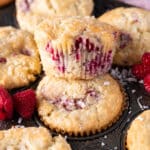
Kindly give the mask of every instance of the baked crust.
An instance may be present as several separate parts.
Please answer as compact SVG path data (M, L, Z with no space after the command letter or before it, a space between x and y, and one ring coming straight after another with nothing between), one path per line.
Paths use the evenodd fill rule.
M113 57L118 43L118 37L119 33L117 29L107 24L99 22L93 17L71 17L69 18L58 18L53 21L46 20L41 23L36 29L35 34L35 39L39 49L44 70L47 75L64 78L77 79L91 79L103 73L108 72L111 66ZM115 37L114 35L115 32Z
M1 27L0 30L0 85L2 85L6 88L9 89L16 88L28 85L28 84L36 79L36 75L40 74L41 68L39 54L35 43L32 35L29 33L25 31L16 29L12 27Z
M0 7L8 4L14 0L0 0Z
M127 142L126 140L127 145L127 149L130 150L149 150L150 148L150 110L146 110L136 117L134 121L132 122L130 127L127 132Z
M126 66L128 65L132 65L140 62L142 55L146 52L150 52L150 24L150 11L145 10L138 8L125 8L121 7L112 10L105 13L97 19L99 20L114 26L121 30L122 33L126 35L120 39L127 43L123 46L125 47L119 47L114 58L114 63L120 65Z
M52 137L50 133L46 128L40 127L30 127L26 128L22 127L24 128L12 128L8 130L1 130L0 133L0 146L1 150L11 149L12 150L50 150L71 150L71 148L70 147L62 136Z
M92 133L96 133L96 132L106 128L109 126L119 118L124 106L124 102L125 98L123 93L119 85L110 75L107 74L92 80L82 81L84 80L67 80L50 78L49 76L44 77L40 83L37 89L38 109L38 113L41 119L45 125L54 130L58 132L67 133L70 135L88 135Z
M94 5L93 0L64 0L66 1L58 0L48 0L50 1L44 0L29 0L25 2L24 0L16 0L17 19L19 24L22 29L25 29L31 32L33 32L35 28L36 25L42 20L48 17L52 19L55 19L55 17L60 16L88 16L92 13Z

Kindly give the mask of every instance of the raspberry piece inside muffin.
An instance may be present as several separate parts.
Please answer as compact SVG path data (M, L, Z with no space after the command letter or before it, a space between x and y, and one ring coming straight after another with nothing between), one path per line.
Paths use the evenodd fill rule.
M128 43L132 41L132 39L130 35L126 33L121 33L120 36L120 47L118 48L122 48L122 49L126 47L128 44Z
M4 65L7 61L7 59L3 57L0 57L0 63L4 63Z
M27 56L31 56L31 55L30 51L26 49L23 49L19 52L22 54Z
M87 90L84 97L80 98L70 98L67 96L65 96L65 95L55 99L49 99L48 101L52 104L59 108L62 108L66 110L67 111L71 111L81 109L85 109L83 108L88 107L96 103L100 100L100 93L97 91L93 89L89 89L91 90Z
M23 12L26 12L30 10L30 4L34 1L32 0L22 0L20 3L20 7Z

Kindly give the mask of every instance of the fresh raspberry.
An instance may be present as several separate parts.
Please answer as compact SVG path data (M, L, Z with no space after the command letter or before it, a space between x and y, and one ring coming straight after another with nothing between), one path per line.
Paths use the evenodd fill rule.
M144 79L144 86L146 91L150 93L150 74L148 74Z
M134 74L137 78L142 79L143 79L145 75L144 68L142 64L137 64L132 67L132 70L133 76Z
M20 91L22 92L17 92L17 93L13 95L14 105L15 109L23 118L27 119L31 118L31 117L33 114L35 109L36 103L36 97L35 92L31 89L27 89L29 90Z
M142 79L148 74L150 74L150 53L146 52L148 53L144 53L142 57L142 63L141 64L137 64L132 67L132 71L133 75L135 75L137 78Z
M150 74L150 65L148 65L142 64L144 72L144 76L145 74L144 78L147 74Z
M7 91L7 90L2 87L0 87L0 120L2 120L11 119L13 115L13 103L12 99L10 95Z
M150 52L146 52L148 53L144 53L142 57L142 61L143 65L144 65L150 68Z
M0 120L5 120L6 118L6 117L4 112L0 111Z

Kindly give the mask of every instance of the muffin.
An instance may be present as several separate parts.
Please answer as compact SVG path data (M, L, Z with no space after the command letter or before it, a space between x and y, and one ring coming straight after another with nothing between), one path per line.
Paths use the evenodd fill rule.
M66 1L58 0L48 0L50 1L44 0L16 0L17 22L18 20L19 25L21 28L29 31L32 32L34 31L36 25L40 23L43 19L48 18L51 20L55 19L56 16L90 16L93 10L93 0L64 0Z
M141 9L139 8L126 8L120 7L107 12L100 16L98 20L107 23L116 27L121 30L122 34L120 34L120 43L117 49L116 54L114 58L114 64L120 65L123 66L129 66L140 62L142 55L146 52L150 52L150 24L150 11Z
M91 79L105 73L110 69L114 55L116 50L118 38L118 30L109 25L102 23L98 21L93 17L71 17L69 18L58 18L53 21L46 20L41 23L36 29L35 34L35 39L39 49L42 63L44 70L47 75L61 78L74 79Z
M150 150L150 110L145 110L145 111L140 114L140 115L136 117L134 121L132 122L130 127L127 132L127 142L126 140L127 146L127 150Z
M60 136L54 137L52 137L50 133L46 128L40 127L30 127L26 128L25 127L21 128L13 128L6 130L1 130L0 133L0 145L1 150L22 150L60 150L71 150L71 149L68 143Z
M4 6L8 4L14 0L0 0L0 7Z
M32 35L29 33L25 31L13 28L14 27L1 27L0 30L0 85L1 85L6 88L9 89L17 88L29 85L31 82L35 81L37 75L40 73L41 69L40 61L39 56L38 50Z
M119 84L110 75L106 74L106 75L101 76L92 80L67 80L63 79L51 78L49 76L45 76L39 84L37 91L37 108L40 118L44 123L48 127L53 130L60 133L66 133L69 135L75 135L73 136L82 135L80 136L86 135L93 134L112 125L120 116L123 109L125 100L125 96Z

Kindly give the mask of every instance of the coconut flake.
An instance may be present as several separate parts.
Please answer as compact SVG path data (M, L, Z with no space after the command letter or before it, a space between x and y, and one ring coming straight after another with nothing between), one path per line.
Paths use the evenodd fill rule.
M86 105L84 101L80 100L78 102L77 100L77 105L81 107L82 108L86 107Z
M106 86L110 85L110 82L109 81L105 81L104 84Z
M134 94L136 91L134 88L131 92Z
M115 145L114 150L118 150L118 147L116 146Z
M23 119L24 118L19 117L17 123L20 124L22 123Z
M143 84L143 80L140 80L139 83L142 84Z
M107 135L104 135L104 139L107 139Z
M113 69L112 68L110 72L113 77L121 81L119 82L124 85L126 85L128 81L129 82L137 82L137 80L132 74L131 69L125 69L119 70L119 68L117 67Z
M65 134L64 139L67 140L68 136L66 135Z
M102 147L106 145L105 144L104 142L101 142L101 145Z
M142 100L142 96L141 96L137 98L137 102L140 108L143 110L143 107L141 103L140 102L141 98Z
M132 113L131 109L128 113L129 114L131 114Z
M130 122L130 118L129 119L128 117L127 122Z
M141 121L145 120L140 116L138 116L137 119Z
M149 106L142 105L140 102L140 100L144 97L141 96L137 98L137 102L139 106L141 109L142 110L149 109Z

